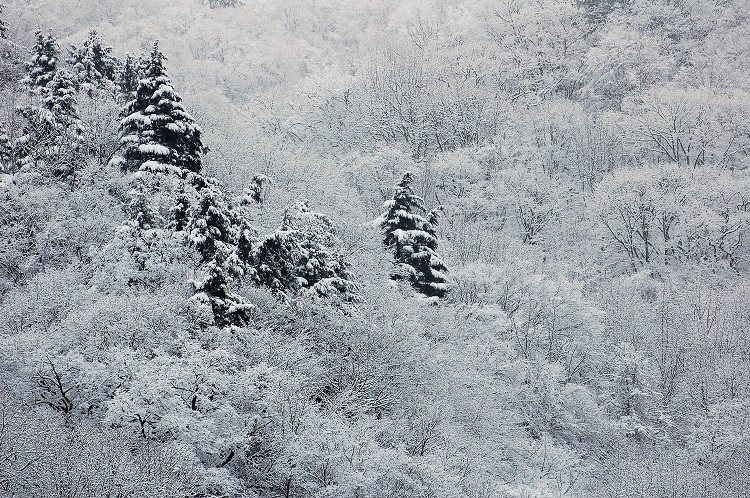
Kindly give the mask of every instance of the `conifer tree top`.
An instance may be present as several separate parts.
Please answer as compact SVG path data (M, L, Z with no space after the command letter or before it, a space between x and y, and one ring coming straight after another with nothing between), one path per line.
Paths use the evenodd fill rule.
M201 131L190 114L187 113L164 68L165 57L155 42L144 71L144 76L139 82L135 96L125 107L122 112L123 118L120 124L120 142L123 147L120 157L115 161L124 171L134 171L142 169L154 172L173 172L183 177L200 172L202 161L201 155L207 151L201 140Z
M7 34L8 26L7 28L7 23L2 19L0 19L0 39L6 39L8 38ZM1 15L6 7L4 4L0 4L0 13Z
M115 80L119 63L116 58L111 55L112 47L106 47L96 30L90 32L89 36L80 48L73 46L71 47L69 60L71 64L80 84L102 87L107 82L112 82Z
M151 53L149 54L148 63L146 67L145 76L147 78L153 78L168 77L164 64L167 59L165 55L159 49L158 40L154 42L154 44Z
M415 195L411 186L415 176L407 170L401 180L396 186L393 198L384 203L385 211L376 221L382 229L384 246L393 250L397 270L391 278L397 280L407 277L414 288L421 293L428 296L442 297L447 291L447 268L437 253L438 242L435 229L441 207L439 206L424 215L425 211L423 198Z
M35 32L36 40L34 47L31 49L32 59L27 63L28 73L28 78L24 81L32 90L43 88L52 80L57 69L57 65L59 53L59 46L55 38L51 33L44 34L40 31Z

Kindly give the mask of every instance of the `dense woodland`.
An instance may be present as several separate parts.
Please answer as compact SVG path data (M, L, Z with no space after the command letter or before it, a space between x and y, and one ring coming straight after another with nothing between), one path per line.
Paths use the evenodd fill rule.
M0 497L689 497L750 497L750 75L750 2L746 0L250 0L3 0L0 56Z

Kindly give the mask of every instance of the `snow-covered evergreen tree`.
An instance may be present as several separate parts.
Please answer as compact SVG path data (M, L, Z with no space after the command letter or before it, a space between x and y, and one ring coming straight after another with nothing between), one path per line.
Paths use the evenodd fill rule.
M181 188L176 194L173 205L170 209L170 218L168 226L171 229L176 232L184 232L187 227L190 220L190 213L191 205L190 196Z
M242 204L263 204L268 194L269 187L273 183L271 178L262 174L258 174L253 176L250 187L245 189L243 198L242 199Z
M130 54L127 54L118 71L115 78L115 86L119 101L129 102L136 97L140 80L145 77L148 60L141 56L136 57Z
M447 290L447 268L436 252L438 245L435 229L441 207L436 208L425 214L424 200L415 194L411 186L414 179L413 173L406 171L395 189L394 197L384 203L385 212L376 221L383 231L383 242L386 247L392 249L398 269L393 276L394 280L407 276L416 290L428 296L443 297Z
M46 95L43 100L42 104L45 109L49 110L57 124L66 127L79 124L79 117L77 105L74 75L67 70L61 69L56 72L53 78L46 86Z
M214 323L218 326L242 326L247 323L250 311L255 307L239 295L231 292L229 288L234 276L235 264L232 260L233 256L225 245L219 245L214 253L212 258L205 266L206 275L203 279L192 281L196 291L193 299L203 304L210 305L214 316Z
M259 283L280 292L297 292L307 289L319 296L338 296L347 301L358 301L356 291L358 287L350 270L350 265L338 250L339 241L332 222L326 215L311 211L307 201L297 201L286 207L285 215L280 228L265 238L256 251L254 259L255 263L256 278Z
M21 165L44 165L51 168L55 175L71 180L75 180L75 174L83 162L82 141L83 128L78 114L74 75L65 69L56 69L57 50L55 40L49 35L45 37L38 34L38 41L31 61L28 65L30 72L26 80L32 98L37 99L37 103L20 106L16 112L27 120L23 132L14 145L18 150L18 155Z
M201 190L199 199L186 228L189 242L199 253L202 262L210 261L221 247L228 252L230 246L234 245L238 235L238 228L236 224L236 216L225 199L223 194L218 188L211 186Z
M69 61L76 76L76 82L79 88L83 88L90 96L96 88L102 89L110 87L114 82L118 74L119 61L111 54L112 48L104 45L97 31L91 31L88 38L80 48L71 46Z
M7 33L8 29L6 21L4 19L0 19L0 39L7 39ZM4 4L0 4L0 15L1 15L6 7Z
M45 35L40 31L35 32L36 40L35 44L31 51L32 56L27 65L27 76L23 81L30 90L43 92L48 83L53 79L56 72L59 54L59 46L55 37L50 33Z
M236 256L244 268L245 274L254 273L252 265L253 263L254 251L258 241L257 236L257 230L252 226L247 218L241 214L235 216L235 226L237 233L235 242L236 248Z
M249 311L254 307L240 296L231 292L229 287L233 281L250 273L249 256L254 248L255 230L246 219L228 203L223 193L213 184L202 189L195 207L190 211L190 198L183 192L178 193L175 205L171 211L172 218L170 227L176 230L182 228L187 235L187 243L197 250L206 276L202 279L194 281L195 292L194 299L211 307L216 325L221 326L236 325L240 326L246 323ZM185 214L189 214L189 219L185 219Z
M201 140L201 131L192 117L185 110L181 102L181 98L176 92L164 67L165 58L155 42L144 77L140 80L135 98L128 103L123 110L124 117L119 127L121 150L119 154L112 162L124 171L144 170L154 172L171 172L183 177L200 172L202 162L201 155L207 151Z

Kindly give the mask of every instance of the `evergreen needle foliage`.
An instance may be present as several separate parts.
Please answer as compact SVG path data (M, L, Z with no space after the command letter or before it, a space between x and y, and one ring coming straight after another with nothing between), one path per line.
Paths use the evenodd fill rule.
M383 244L393 251L397 270L393 275L394 279L407 278L417 291L427 296L443 297L448 289L447 267L437 253L438 244L436 230L440 206L425 214L424 200L415 194L411 186L414 179L413 173L407 171L396 186L393 198L382 205L387 211L382 214L378 221L383 232Z

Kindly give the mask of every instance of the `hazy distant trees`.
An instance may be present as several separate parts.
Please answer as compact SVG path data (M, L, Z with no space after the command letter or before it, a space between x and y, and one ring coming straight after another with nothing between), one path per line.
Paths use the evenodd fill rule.
M576 5L584 9L585 14L588 21L593 24L600 24L606 21L607 17L611 12L628 5L632 0L576 0Z
M210 8L215 8L234 7L245 4L245 0L201 0L201 3L209 5Z

